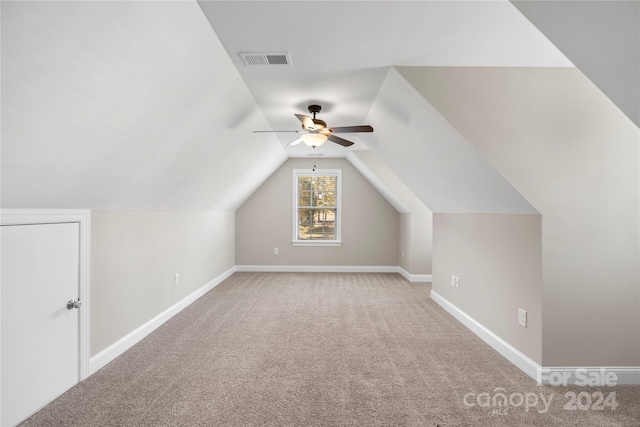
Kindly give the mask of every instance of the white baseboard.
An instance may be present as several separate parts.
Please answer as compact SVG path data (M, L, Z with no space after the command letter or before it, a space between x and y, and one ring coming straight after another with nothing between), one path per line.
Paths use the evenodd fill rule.
M94 356L90 358L89 365L89 375L91 375L139 342L148 335L171 318L226 279L236 271L236 267L232 267L203 286L178 302L111 345Z
M411 282L431 282L433 276L429 275L417 275L409 273L401 267L397 266L314 266L308 265L304 266L292 265L236 265L236 271L241 272L318 272L361 273L399 273Z
M585 381L598 380L615 382L616 385L640 385L640 367L543 367L503 340L481 324L444 298L432 289L430 298L439 305L509 361L540 384L563 385L558 383L560 378L566 379L566 385L585 385Z
M236 271L241 272L329 272L352 273L388 273L397 272L397 267L393 266L336 266L296 265L236 265Z
M402 267L398 267L398 272L409 281L412 282L426 282L431 283L432 281L432 275L422 274L412 274L408 272L403 268Z
M508 360L532 378L538 380L538 373L541 368L538 364L506 342L444 298L432 290L431 293L431 299L443 308L464 325Z

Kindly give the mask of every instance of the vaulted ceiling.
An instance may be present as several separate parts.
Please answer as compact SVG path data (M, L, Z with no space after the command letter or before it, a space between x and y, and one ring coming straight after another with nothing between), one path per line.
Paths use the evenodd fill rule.
M362 125L391 66L499 66L522 67L572 67L571 62L559 51L507 1L495 1L341 2L199 1L201 7L233 63L259 106L274 129L300 129L300 124L293 113L308 114L307 105L318 104L324 108L319 117L334 126ZM290 55L291 65L246 66L241 57L242 53L273 53L284 52ZM345 150L334 144L326 144L321 152L338 155ZM306 155L308 148L299 145L286 148L290 155ZM294 134L277 134L284 145L296 138ZM356 149L366 148L365 144L355 135ZM404 101L398 96L398 105Z
M563 70L576 65L638 125L637 96L638 31L637 2L629 2L605 16L596 31L611 33L599 45L579 43L584 23L604 14L599 9L551 8L542 2L476 1L343 1L57 2L2 2L2 207L151 210L235 210L288 156L348 156L349 152L367 150L380 158L432 211L530 213L537 210L469 141L464 132L476 118L455 114L456 122L446 115L446 99L461 100L459 87L441 87L441 92L431 95L417 89L415 73L483 66L488 72L505 68L539 68ZM293 134L251 133L255 130L297 129L300 125L293 113L305 114L309 103L322 104L321 118L333 126L371 124L375 133L343 135L356 143L350 149L327 143L313 151L304 145L288 146ZM245 66L239 53L287 52L292 64L281 66ZM585 45L596 59L584 57ZM428 96L439 102L437 110Z

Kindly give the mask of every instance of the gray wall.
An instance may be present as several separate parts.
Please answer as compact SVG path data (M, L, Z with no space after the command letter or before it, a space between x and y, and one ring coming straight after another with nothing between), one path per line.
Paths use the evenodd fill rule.
M229 269L234 266L234 212L139 212L93 211L91 222L91 356L95 355ZM175 273L180 273L180 283L175 285Z
M343 266L397 266L399 247L399 214L346 159L311 159L288 159L236 212L236 265L298 265ZM293 169L311 169L314 164L320 169L342 169L342 247L308 247L292 246L293 184ZM274 256L274 248L279 248L279 254Z
M566 1L512 0L512 4L517 8L557 47L627 115L636 125L640 126L640 40L640 1L610 1L576 0Z
M432 213L424 204L386 165L381 158L375 155L372 151L360 150L353 150L347 157L350 163L364 175L369 181L396 209L400 213L399 248L399 265L410 274L423 275L430 275L432 271Z
M409 248L411 243L411 213L400 213L399 216L399 266L411 273L411 254L410 250L404 248Z
M419 69L403 69L403 74L473 145L542 215L542 248L543 270L542 301L542 365L548 366L640 366L640 185L640 129L577 69L519 68L466 68L428 67ZM499 308L489 293L477 303Z
M408 272L412 274L432 274L432 236L433 232L432 221L433 213L422 205L412 207L412 213L400 213L400 266Z
M434 217L433 262L433 290L534 361L541 365L542 359L542 306L541 299L542 277L542 258L541 215L450 214L436 213ZM526 329L517 323L518 308L527 311L528 323ZM451 275L459 276L460 282L459 289L451 286Z

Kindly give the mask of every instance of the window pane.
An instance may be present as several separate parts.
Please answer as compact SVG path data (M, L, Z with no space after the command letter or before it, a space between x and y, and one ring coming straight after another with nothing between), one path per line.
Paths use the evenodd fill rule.
M298 181L298 185L300 189L308 191L311 191L312 188L311 177L305 176L300 176Z
M313 191L312 184L310 180L310 177L306 176L302 176L298 178L298 184L299 206L311 206L311 192Z
M324 206L328 206L335 207L336 205L335 192L333 191L328 191L323 194L323 204Z
M302 176L298 178L298 188L299 202L298 202L300 206L308 206L310 202L310 193L312 190L311 184L308 177Z
M298 183L298 206L303 207L336 207L336 189L337 177L331 176L304 176L299 178Z
M315 224L316 225L314 231L315 238L323 240L335 240L335 210L331 209L322 209L317 211L317 220Z
M311 193L306 191L301 191L303 192L299 192L299 203L298 201L299 206L311 206Z
M299 209L298 237L299 240L311 240L312 220L312 210L308 209Z
M299 209L299 222L298 226L299 232L298 240L335 240L335 229L336 209Z

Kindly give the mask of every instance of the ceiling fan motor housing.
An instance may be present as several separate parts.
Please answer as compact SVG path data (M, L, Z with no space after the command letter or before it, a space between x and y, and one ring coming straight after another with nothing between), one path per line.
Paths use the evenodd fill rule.
M321 110L321 106L319 105L309 105L308 107L308 111L314 115L320 112Z

